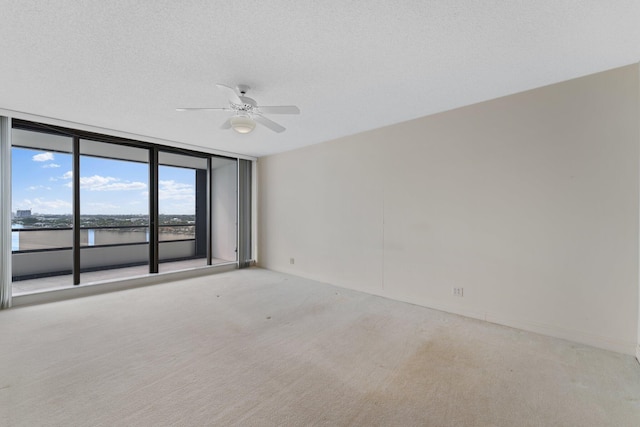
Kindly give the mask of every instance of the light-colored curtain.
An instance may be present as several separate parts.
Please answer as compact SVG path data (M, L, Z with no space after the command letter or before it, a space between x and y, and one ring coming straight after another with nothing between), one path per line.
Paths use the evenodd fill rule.
M7 117L0 117L0 308L7 308L11 306L12 279L11 264L12 245L11 244L11 119Z

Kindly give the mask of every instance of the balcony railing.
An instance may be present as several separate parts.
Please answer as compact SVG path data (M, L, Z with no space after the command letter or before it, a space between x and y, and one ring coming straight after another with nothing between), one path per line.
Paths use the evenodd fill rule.
M60 274L68 274L72 268L72 251L73 229L69 227L59 227L55 228L12 228L12 268L14 280ZM80 271L117 268L148 263L149 255L148 247L149 239L149 227L145 226L101 226L80 228L81 264ZM195 224L164 224L159 226L160 251L159 256L160 261L196 258L195 242L196 236Z
M12 252L18 252L70 249L72 247L73 231L72 227L58 227L54 228L12 228ZM149 242L149 226L97 226L93 227L80 227L80 246L85 247L120 245L143 244ZM163 242L187 240L195 240L195 225L189 224L161 224L159 228L159 242Z

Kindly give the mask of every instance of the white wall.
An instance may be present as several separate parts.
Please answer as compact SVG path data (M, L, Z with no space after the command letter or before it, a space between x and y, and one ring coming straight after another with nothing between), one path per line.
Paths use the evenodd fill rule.
M413 303L552 335L634 355L638 337L639 120L639 66L633 65L309 147L259 159L259 265L269 268ZM464 298L452 296L452 287L464 287Z
M236 162L234 161L226 165L213 169L212 178L212 198L213 202L212 217L212 257L230 261L236 261L236 243L237 201L237 175Z

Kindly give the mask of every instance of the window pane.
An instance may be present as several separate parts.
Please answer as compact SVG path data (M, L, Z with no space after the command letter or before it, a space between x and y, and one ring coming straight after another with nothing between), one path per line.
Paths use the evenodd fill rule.
M72 195L72 190L66 183L72 167L72 138L37 132L14 129L12 133L13 146L12 151L12 257L13 295L17 295L72 286Z
M159 247L160 271L165 272L206 265L206 159L170 153L160 152L159 157L159 210ZM196 208L201 205L201 209Z
M148 150L85 140L80 140L80 147L80 199L80 219L81 235L86 236L81 243L81 283L87 283L126 277L148 273L149 252L148 241L149 226L148 201L148 164L137 160L148 159ZM131 268L136 266L137 270L132 272Z
M235 261L237 256L236 246L237 238L236 228L237 218L237 160L218 158L214 158L212 162L212 223L212 255L214 264Z
M72 286L74 221L73 216L74 205L79 209L80 266L80 285L90 283L147 274L149 270L149 145L126 140L107 142L80 139L77 171L73 170L73 137L52 133L56 130L43 128L35 130L12 129L13 160L12 199L12 262L14 278L13 295ZM161 272L186 269L206 265L209 249L214 264L236 261L237 211L237 162L233 159L182 154L167 149L158 153L159 258ZM80 186L78 198L74 201L74 173ZM207 170L210 157L212 169Z

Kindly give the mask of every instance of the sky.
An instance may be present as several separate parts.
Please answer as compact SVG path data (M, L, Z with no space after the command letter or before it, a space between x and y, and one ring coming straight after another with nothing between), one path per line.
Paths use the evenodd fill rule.
M33 214L72 214L72 158L71 154L14 147L12 151L12 211L31 209ZM81 156L80 165L80 207L82 215L110 214L133 215L148 215L148 165L134 162ZM195 214L195 171L191 169L163 166L159 167L159 214Z

